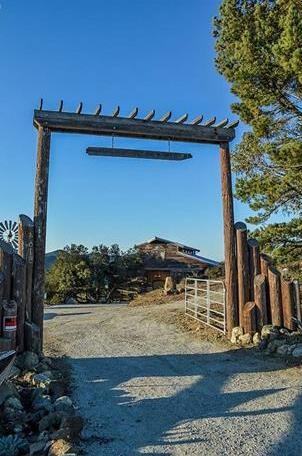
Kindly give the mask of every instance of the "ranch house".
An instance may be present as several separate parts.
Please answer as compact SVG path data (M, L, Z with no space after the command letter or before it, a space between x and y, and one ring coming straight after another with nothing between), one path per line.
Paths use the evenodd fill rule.
M148 285L154 289L163 287L165 280L167 276L174 275L177 281L186 276L193 273L200 276L204 273L207 268L220 266L219 262L203 257L199 255L199 249L192 247L173 241L157 237L154 237L146 242L136 246L140 251L146 254L144 269Z

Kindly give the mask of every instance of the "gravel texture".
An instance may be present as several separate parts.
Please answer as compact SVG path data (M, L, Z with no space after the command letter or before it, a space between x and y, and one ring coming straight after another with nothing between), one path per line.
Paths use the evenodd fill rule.
M47 309L46 314L46 352L65 354L73 370L74 400L86 422L82 445L84 453L90 456L181 455L254 455L284 455L297 456L302 454L302 371L300 367L287 367L283 360L262 355L249 350L231 350L210 342L199 340L174 325L165 321L165 314L178 310L182 303L174 303L161 306L151 306L143 308L134 308L118 305L106 305L96 308Z

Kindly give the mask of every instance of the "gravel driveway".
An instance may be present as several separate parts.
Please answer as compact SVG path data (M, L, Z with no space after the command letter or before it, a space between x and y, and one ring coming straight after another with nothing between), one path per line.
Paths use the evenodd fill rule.
M276 455L302 456L302 370L296 367L286 368L283 362L241 350L228 351L208 342L202 342L171 324L160 322L160 315L171 311L182 304L169 304L144 308L133 308L117 305L106 305L96 308L51 309L46 311L46 351L56 347L67 356L73 370L74 398L81 414L86 420L83 445L84 453L90 456L108 455L113 456L158 455L254 455Z

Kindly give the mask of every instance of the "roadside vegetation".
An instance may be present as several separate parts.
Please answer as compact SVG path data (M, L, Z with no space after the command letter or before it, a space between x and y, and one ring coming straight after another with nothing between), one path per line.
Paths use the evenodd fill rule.
M64 303L73 300L80 303L107 302L117 297L129 300L136 294L144 289L144 281L141 277L141 273L143 262L143 256L137 249L133 249L123 252L116 243L110 247L103 245L95 246L90 252L85 246L72 244L71 246L67 246L58 255L56 260L46 275L46 283L47 303L52 304Z
M214 35L216 39L216 65L218 70L230 84L232 92L239 98L232 106L233 112L239 115L242 121L251 127L250 131L244 134L241 143L235 147L232 158L233 170L236 174L236 198L249 205L257 214L246 221L257 226L252 235L259 240L262 250L271 256L279 268L287 267L291 278L302 278L301 260L302 256L302 64L302 4L300 0L223 0L221 6L219 15L214 22Z

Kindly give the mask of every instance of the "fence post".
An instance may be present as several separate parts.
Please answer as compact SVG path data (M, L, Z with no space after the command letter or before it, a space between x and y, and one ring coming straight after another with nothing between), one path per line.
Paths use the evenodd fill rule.
M207 280L207 324L210 325L210 282L211 281Z
M198 315L197 310L197 300L198 296L197 291L198 291L197 289L198 283L196 279L194 281L194 297L195 313L195 317L196 319Z
M250 298L254 300L254 279L256 275L260 274L260 259L259 244L257 240L252 238L248 240L248 245L249 261L250 283Z
M282 314L282 305L281 286L281 282L280 275L279 271L274 268L271 265L268 269L269 294L270 298L270 306L271 312L272 324L276 326L282 326L283 321Z
M0 240L0 269L3 273L2 296L2 300L6 300L9 301L11 296L12 268L13 249L11 245L5 242ZM0 304L0 336L2 333L3 315L2 302Z
M283 314L283 325L288 329L293 330L297 328L291 317L295 317L295 292L294 285L292 281L288 281L282 278L281 281L282 308Z
M243 308L243 314L242 316L244 333L248 333L252 335L256 332L256 306L255 302L251 301L250 301L246 303L245 304Z
M224 236L225 277L226 293L226 302L227 324L228 337L230 338L232 334L232 329L238 325L238 305L237 282L236 249L236 243L234 231L234 215L233 206L232 183L230 157L229 144L220 144L221 183L222 191L223 214Z
M33 272L34 250L34 225L31 219L25 215L21 214L19 217L18 233L19 241L18 252L21 257L23 257L26 263L26 292L25 313L27 321L31 321L32 317L32 288Z
M298 280L294 280L295 299L296 315L297 319L301 321L301 307L300 290L299 282Z
M24 350L24 333L25 317L26 295L26 263L24 259L16 253L13 257L13 278L12 295L12 299L16 302L17 306L17 345L18 351L22 353Z
M247 228L245 224L241 222L237 222L235 225L236 238L237 252L237 260L238 282L238 292L239 314L239 326L243 327L244 323L244 318L243 313L244 305L249 301L250 297L250 289L249 266L248 248L247 239Z
M267 308L267 285L266 278L264 274L257 274L254 278L254 299L256 306L256 318L257 330L259 330L268 323Z

